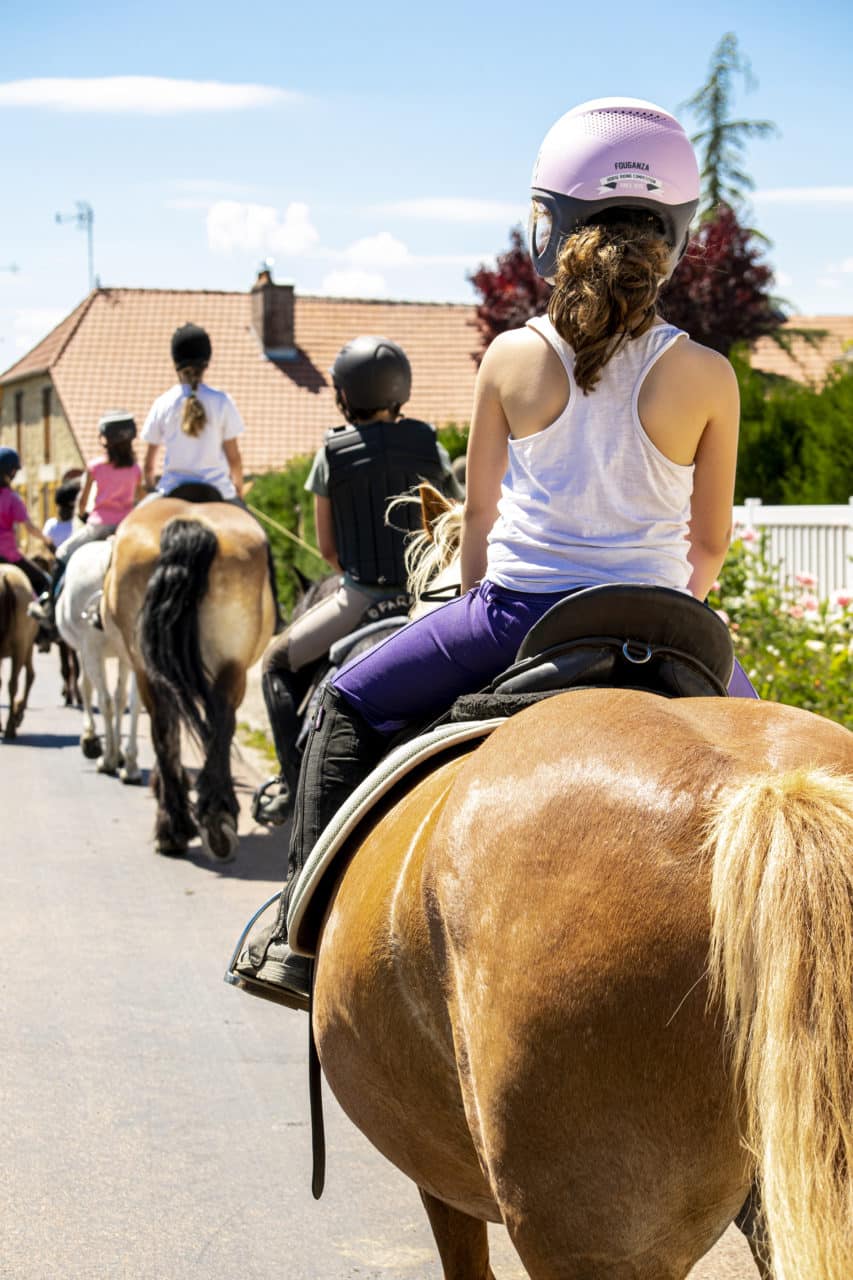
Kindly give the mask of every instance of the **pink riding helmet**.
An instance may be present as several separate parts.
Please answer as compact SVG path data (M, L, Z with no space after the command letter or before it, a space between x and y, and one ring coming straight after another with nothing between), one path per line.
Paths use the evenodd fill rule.
M546 279L554 279L561 242L573 231L603 211L617 206L650 209L660 219L672 253L670 272L674 269L689 240L689 225L699 201L699 171L693 147L679 122L662 108L644 100L614 97L591 100L570 110L551 127L540 148L531 180L532 204L529 226L529 248L536 271Z

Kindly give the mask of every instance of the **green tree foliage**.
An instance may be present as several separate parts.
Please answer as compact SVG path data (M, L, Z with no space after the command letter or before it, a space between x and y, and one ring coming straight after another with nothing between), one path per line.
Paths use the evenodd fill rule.
M702 201L701 210L703 218L712 216L722 202L736 208L743 204L746 193L754 188L754 182L743 166L746 143L751 138L775 135L778 131L771 121L731 118L735 77L742 77L747 91L757 85L748 61L738 48L736 34L729 32L722 36L712 55L707 80L695 94L681 106L694 112L702 127L691 139L701 154Z
M750 367L746 350L742 348L731 353L741 392L741 425L736 494L738 503L748 496L760 497L766 504L846 504L853 489L853 374L837 370L822 389L761 373Z

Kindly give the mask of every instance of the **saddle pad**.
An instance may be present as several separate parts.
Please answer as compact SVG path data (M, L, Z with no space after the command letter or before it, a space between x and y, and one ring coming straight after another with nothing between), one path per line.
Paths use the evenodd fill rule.
M505 717L443 725L392 750L377 767L351 794L322 833L309 856L292 890L288 913L288 944L295 953L311 957L316 954L318 911L307 912L314 894L337 855L351 834L377 801L383 797L397 782L422 763L461 743L486 736L505 721Z

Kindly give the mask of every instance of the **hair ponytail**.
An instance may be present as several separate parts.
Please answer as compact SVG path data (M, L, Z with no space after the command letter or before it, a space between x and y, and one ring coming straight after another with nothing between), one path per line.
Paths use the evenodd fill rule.
M196 394L206 366L182 366L177 369L178 377L190 386L190 393L184 404L181 425L183 432L191 437L196 437L201 434L207 420L204 405Z
M557 332L572 348L575 355L574 378L585 395L594 389L605 365L627 341L646 332L653 322L659 291L669 272L671 252L658 219L653 214L639 210L617 209L567 236L559 252L555 285L547 312Z

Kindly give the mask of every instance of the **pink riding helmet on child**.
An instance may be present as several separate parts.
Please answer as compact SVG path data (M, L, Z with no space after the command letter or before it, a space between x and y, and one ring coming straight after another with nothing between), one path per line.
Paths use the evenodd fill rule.
M531 180L532 204L529 225L530 254L538 274L553 281L561 242L575 230L602 212L614 207L646 209L657 215L672 251L670 274L687 246L690 223L699 201L699 169L693 147L679 122L666 110L644 100L617 97L592 100L570 110L551 127L540 148Z

